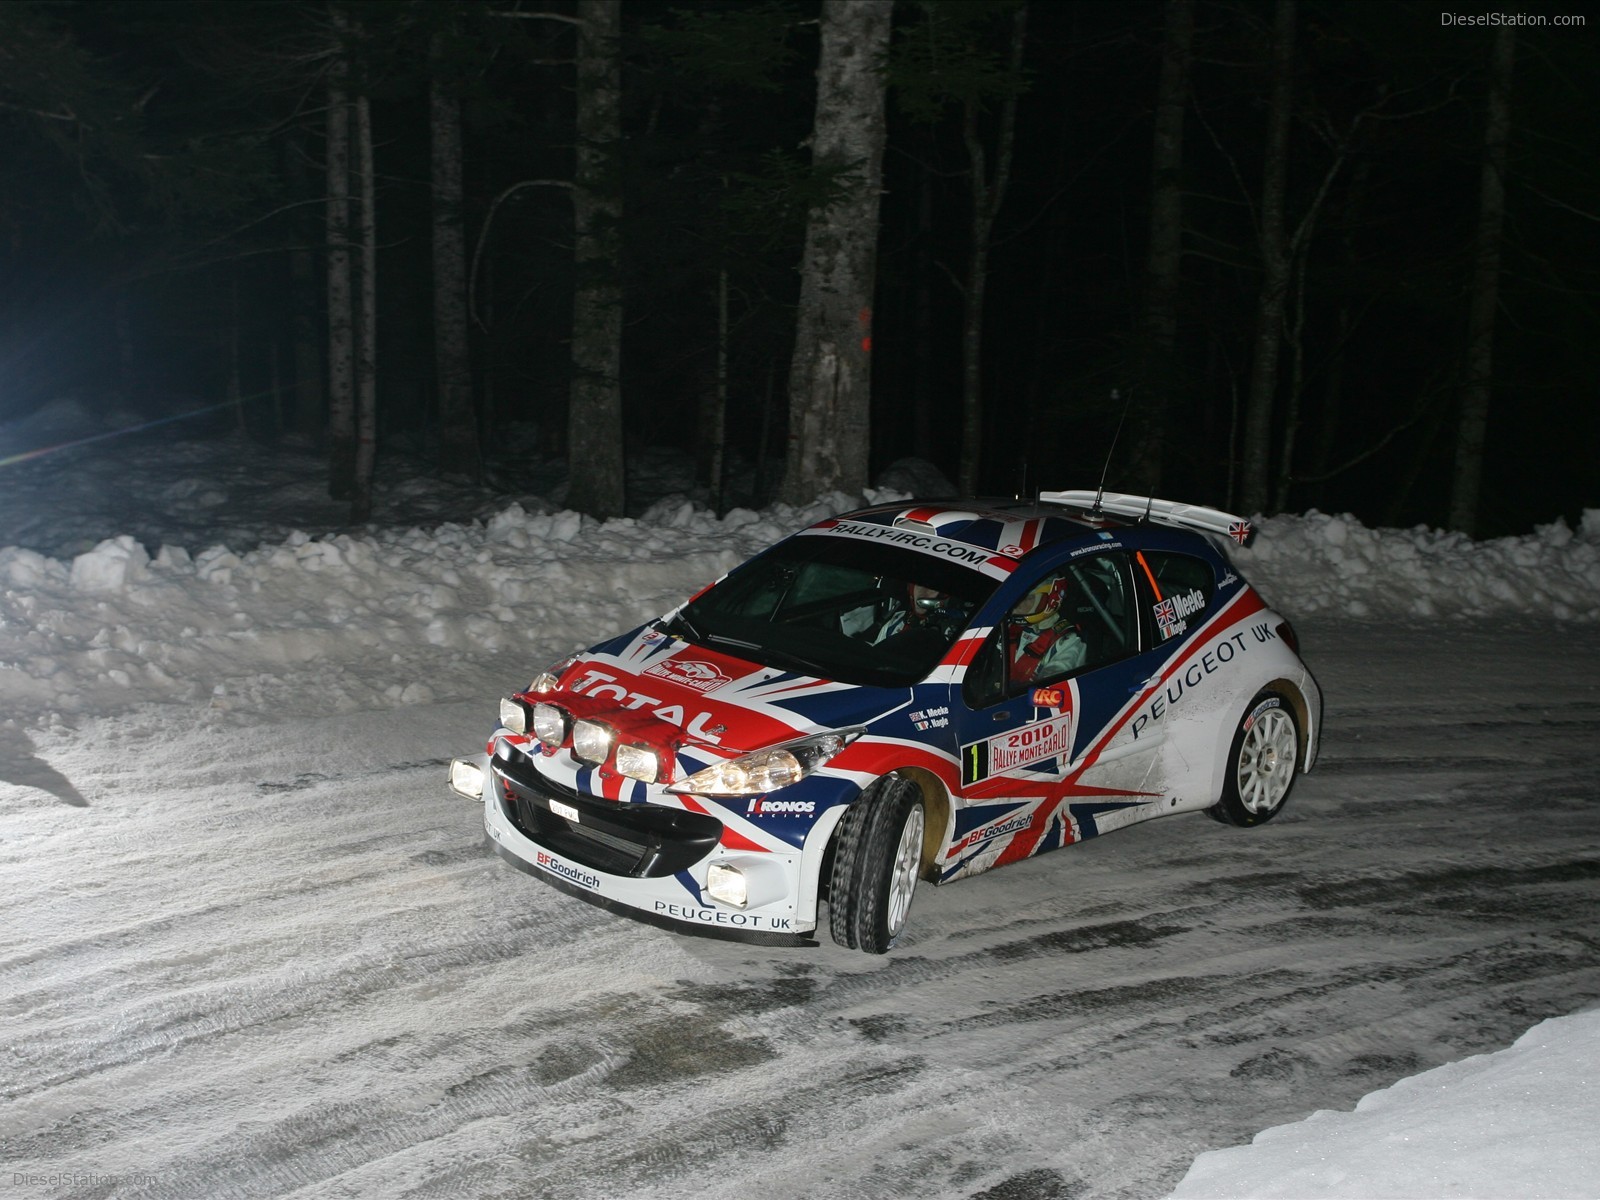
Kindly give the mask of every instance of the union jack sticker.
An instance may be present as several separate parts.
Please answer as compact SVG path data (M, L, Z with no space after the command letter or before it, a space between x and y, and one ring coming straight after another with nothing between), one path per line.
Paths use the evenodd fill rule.
M1252 528L1250 521L1236 521L1230 523L1228 529L1228 535L1242 546L1250 539Z
M1185 631L1187 627L1187 622L1178 617L1173 599L1167 598L1153 606L1153 613L1157 621L1163 642Z

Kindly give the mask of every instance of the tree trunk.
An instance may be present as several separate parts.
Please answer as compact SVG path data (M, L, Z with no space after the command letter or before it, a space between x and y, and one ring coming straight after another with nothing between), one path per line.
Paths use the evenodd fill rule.
M1290 280L1290 264L1285 227L1285 200L1296 19L1295 0L1277 0L1272 43L1271 84L1261 201L1259 239L1262 258L1262 280L1258 300L1252 362L1244 418L1241 490L1237 505L1246 514L1267 511L1274 404L1277 389L1285 304Z
M789 423L783 499L802 505L834 490L858 495L868 482L871 326L883 153L886 138L885 85L882 66L889 39L892 0L823 0L817 99L811 143L814 166L849 172L839 202L810 213L803 252L801 290L789 384Z
M1162 487L1169 425L1175 411L1180 411L1181 387L1177 361L1178 315L1183 233L1183 193L1181 179L1184 125L1192 57L1194 17L1192 0L1166 0L1163 53L1154 118L1152 165L1152 199L1146 273L1146 293L1140 368L1141 384L1136 405L1139 421L1130 473L1133 490L1157 495Z
M352 320L352 294L349 246L349 139L347 17L336 2L329 9L333 27L340 40L328 73L328 110L326 120L325 156L327 203L326 215L328 319L328 384L330 459L329 494L334 500L351 500L355 486L354 332Z
M439 41L436 34L432 56L433 74L430 91L430 138L432 183L432 234L435 352L440 428L440 466L443 471L477 478L480 473L478 430L473 400L466 287L466 260L463 209L461 108L459 98L447 90L443 79Z
M621 516L626 506L620 373L622 318L620 218L622 205L617 149L621 136L620 0L578 0L577 147L573 196L575 220L575 282L568 440L569 489L567 503L573 509L601 518Z
M1499 26L1492 46L1484 150L1480 182L1480 208L1474 243L1474 263L1469 315L1469 333L1449 516L1450 527L1473 535L1477 530L1479 504L1488 414L1492 388L1493 344L1505 202L1505 171L1510 122L1509 97L1515 50L1514 26Z
M713 415L703 436L710 442L708 480L713 511L720 516L724 510L724 490L727 410L729 395L728 363L730 334L729 313L729 272L725 266L718 271L717 306L717 347L714 389Z
M315 264L310 246L312 234L298 213L293 223L297 233L304 230L287 253L290 298L289 329L293 381L290 404L281 406L281 427L301 435L320 433L326 405L326 377L317 322L319 308ZM298 200L311 197L303 137L291 133L284 146L284 171L291 195Z
M760 417L760 425L751 491L751 506L755 508L764 507L769 498L766 487L767 477L766 465L772 444L777 404L777 366L769 357Z
M1305 375L1305 318L1309 246L1298 243L1291 254L1291 276L1289 290L1291 312L1286 321L1284 335L1290 352L1289 381L1285 391L1280 450L1277 463L1276 480L1271 501L1274 511L1283 511L1288 507L1290 494L1294 483L1293 465L1300 424Z
M372 513L372 482L375 462L376 421L376 250L374 167L369 100L363 93L355 102L356 140L360 177L358 220L361 243L360 299L356 335L356 437L351 522L366 522Z
M972 211L969 233L971 241L964 291L963 330L963 431L958 485L963 495L976 495L982 460L983 405L982 388L982 332L989 259L994 223L1007 191L1014 148L1017 101L1014 91L1003 100L995 153L994 178L989 178L986 153L978 128L978 105L969 99L964 108L963 135L968 157L969 183ZM1009 66L1013 76L1020 75L1026 30L1027 6L1020 3L1013 16Z

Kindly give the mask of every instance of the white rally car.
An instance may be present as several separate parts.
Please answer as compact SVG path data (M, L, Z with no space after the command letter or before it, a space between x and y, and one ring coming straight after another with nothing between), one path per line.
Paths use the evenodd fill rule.
M1201 810L1230 825L1255 826L1274 817L1316 756L1322 697L1287 624L1239 574L1226 548L1252 536L1248 522L1215 510L1126 495L1063 491L1026 502L887 504L828 519L782 540L668 614L554 665L502 704L485 753L451 762L450 787L482 805L484 825L499 853L520 869L588 901L675 929L770 943L811 943L824 920L837 943L882 954L903 931L918 880L942 884L1157 816Z

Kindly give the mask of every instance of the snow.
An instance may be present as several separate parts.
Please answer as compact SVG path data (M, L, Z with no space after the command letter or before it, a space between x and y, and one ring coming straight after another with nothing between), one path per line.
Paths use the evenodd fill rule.
M1595 1137L1600 1108L1600 1009L1541 1022L1505 1050L1441 1066L1364 1097L1352 1112L1318 1111L1302 1122L1266 1129L1248 1146L1202 1153L1173 1194L1174 1200L1243 1200L1248 1197L1298 1197L1321 1200L1368 1200L1376 1196L1422 1200L1441 1197L1533 1198L1593 1196L1600 1190L1600 1144Z
M1463 535L1419 527L1404 531L1367 529L1350 516L1332 516L1312 511L1303 516L1274 517L1252 547L1236 556L1258 587L1293 587L1298 615L1332 612L1363 618L1473 618L1523 614L1560 620L1592 622L1600 618L1600 510L1587 510L1576 532L1560 518L1526 536L1475 542Z
M181 799L187 773L232 761L225 777L271 790L276 816L348 844L365 836L358 826L322 809L320 764L341 757L357 775L415 766L417 730L400 719L420 706L470 741L502 692L562 655L669 608L763 545L861 497L713 515L664 467L648 481L658 496L639 516L599 523L530 493L489 494L462 482L437 483L402 460L386 464L378 520L349 529L321 492L322 467L308 447L263 450L236 433L183 438L173 428L114 436L66 401L0 431L0 817L18 817L0 843L16 913L35 915L0 938L0 974L15 997L0 1008L0 1042L20 1045L0 1107L0 1132L20 1147L3 1166L17 1189L53 1177L40 1194L169 1194L140 1183L52 1173L63 1129L92 1146L100 1134L74 1126L70 1062L79 1056L129 1072L142 1136L216 1175L172 1194L266 1194L287 1186L208 1159L201 1132L165 1127L160 1104L195 1104L194 1091L222 1096L240 1127L271 1124L275 1106L292 1103L284 1076L263 1076L253 1101L230 1089L227 1054L193 1052L182 1087L144 1055L172 1053L157 1000L113 980L106 1023L29 1024L63 1009L94 956L126 937L185 994L237 995L250 1011L216 1006L203 1040L294 1014L307 982L280 952L296 935L329 936L300 908L330 885L314 860L286 868L255 800L208 781L177 862L144 816ZM1356 1106L1265 1129L1251 1144L1200 1152L1173 1196L1436 1197L1599 1196L1600 1009L1540 1021L1509 1048L1437 1067L1366 1095ZM1242 572L1296 620L1397 622L1465 629L1503 620L1524 631L1600 624L1600 511L1587 511L1576 530L1558 520L1526 536L1479 543L1437 530L1369 530L1349 516L1310 513L1264 520L1255 547L1236 554ZM143 775L176 790L130 797L125 826L95 852L179 888L198 878L208 890L185 908L203 928L244 895L257 895L278 925L219 931L228 952L189 952L194 925L134 911L123 928L70 934L77 913L94 914L94 878L70 870L32 874L30 854L61 850L60 814L91 807L142 759ZM570 950L577 938L621 943L635 927L560 900L543 950L489 948L473 972L504 960L517 989L595 988ZM487 972L451 981L448 1002L433 992L432 969L356 943L337 952L357 980L384 973L403 980L413 1001L443 1021L454 1006L518 1005ZM493 1042L451 1049L567 1099L576 1122L550 1136L581 1142L615 1110L583 1092L584 1079L616 1068L608 1057L552 1073L540 1064L498 1064ZM1027 1104L974 1077L975 1109L933 1091L924 1122L951 1121L984 1146L1027 1117ZM350 1167L336 1194L396 1192L428 1178L431 1157L450 1158L456 1132L428 1127L387 1168ZM636 975L677 985L714 975L721 961L662 936ZM438 858L441 888L479 906L432 827L398 810L385 838ZM359 927L405 903L351 865L348 921ZM396 1068L420 1073L407 1112L456 1096L459 1086L397 1051ZM294 717L297 755L250 759L268 724ZM307 1136L341 1127L361 1098L349 1095L304 1127ZM301 1046L299 1070L316 1074L339 1048L330 1030L328 1047ZM409 918L447 932L453 910L430 899ZM717 1045L736 1059L764 1025L752 1015L727 1026L749 1038ZM310 1195L327 1173L284 1145ZM95 733L94 765L69 757L83 731ZM226 875L209 876L200 849L224 856ZM335 1003L361 1005L366 985L353 981ZM492 1090L472 1119L497 1121ZM31 962L60 960L59 973L29 974ZM652 1016L670 1038L670 1004ZM124 1026L150 1045L123 1043ZM847 1108L830 1125L854 1128Z

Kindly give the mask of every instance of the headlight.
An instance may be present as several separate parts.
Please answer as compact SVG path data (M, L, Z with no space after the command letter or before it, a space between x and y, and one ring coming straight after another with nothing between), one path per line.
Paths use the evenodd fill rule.
M728 863L712 863L707 872L706 892L713 898L725 904L738 908L747 907L748 893L744 873Z
M483 768L476 762L458 758L452 760L449 769L449 786L454 792L470 800L481 801L483 795L484 775Z
M659 774L659 759L655 751L649 747L630 744L623 744L616 747L615 758L616 770L622 775L647 783L655 783Z
M862 729L849 729L810 736L709 766L666 789L675 793L726 796L754 795L775 791L797 782L860 736Z
M711 863L707 870L704 895L721 904L736 909L761 908L781 900L788 894L789 884L784 869L780 864L770 861L771 856L743 855Z
M601 722L586 719L577 721L573 727L573 751L579 759L597 764L604 763L608 757L616 734L611 727Z
M565 711L554 705L541 702L533 706L531 727L533 732L542 745L551 750L559 748L565 740L567 733L568 717Z
M506 696L499 701L499 719L501 726L515 734L525 734L529 730L528 708L522 701Z

